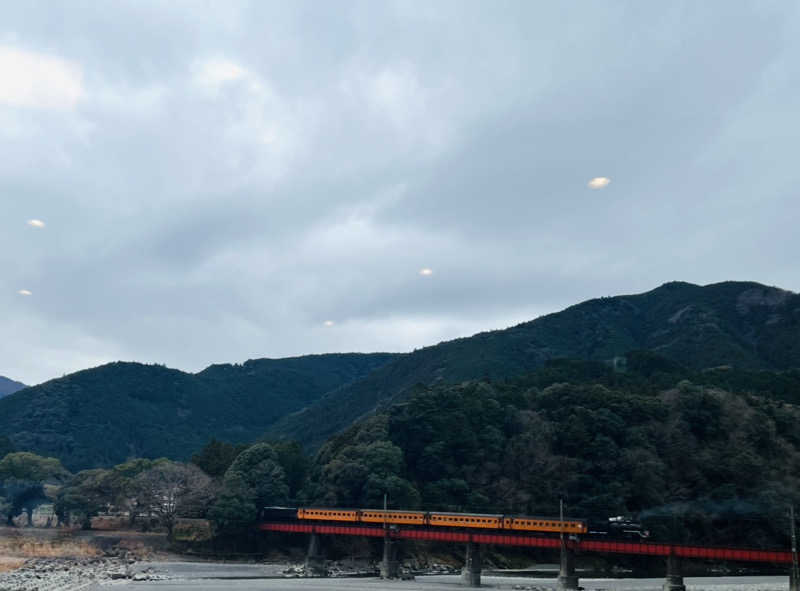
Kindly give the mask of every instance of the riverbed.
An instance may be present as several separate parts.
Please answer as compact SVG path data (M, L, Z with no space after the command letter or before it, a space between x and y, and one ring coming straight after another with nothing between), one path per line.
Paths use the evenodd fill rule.
M374 577L358 578L331 577L327 578L284 578L281 574L281 565L265 565L177 562L153 562L136 565L141 569L145 569L162 580L131 582L137 591L314 591L377 591L385 589L396 591L456 591L466 588L458 575L423 575L409 581L385 581ZM685 583L689 591L788 591L788 580L788 576L706 577L686 577ZM588 591L661 591L663 578L639 579L588 579L580 579L580 584ZM555 578L537 578L494 576L481 577L484 588L506 591L544 591L555 588Z

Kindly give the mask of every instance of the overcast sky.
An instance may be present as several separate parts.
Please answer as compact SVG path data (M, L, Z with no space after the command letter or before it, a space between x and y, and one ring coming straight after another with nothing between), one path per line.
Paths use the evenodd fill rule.
M796 2L600 2L376 2L146 2L8 2L0 5L0 374L31 384L115 359L156 362L194 372L214 362L344 351L405 351L483 330L505 327L592 297L646 291L673 279L705 284L730 279L754 280L798 291L800 148L800 13Z

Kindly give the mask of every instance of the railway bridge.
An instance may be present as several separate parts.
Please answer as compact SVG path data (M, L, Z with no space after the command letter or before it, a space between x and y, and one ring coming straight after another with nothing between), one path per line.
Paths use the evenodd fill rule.
M422 540L466 544L466 563L462 571L463 580L468 586L479 587L481 580L481 545L497 545L552 549L561 551L560 570L556 586L561 589L579 589L579 581L574 567L576 553L644 555L664 558L666 562L666 578L662 587L664 591L685 591L681 566L685 560L698 559L785 565L790 573L790 591L800 591L800 582L797 576L791 576L797 570L789 567L793 564L792 551L698 546L640 541L630 541L568 537L562 540L557 536L545 536L522 532L506 533L421 527L359 525L349 525L322 523L273 522L264 521L258 526L262 531L310 534L307 564L312 569L324 565L317 536L326 535L340 535L384 538L384 551L380 574L385 578L397 578L399 573L397 554L397 543L402 540Z

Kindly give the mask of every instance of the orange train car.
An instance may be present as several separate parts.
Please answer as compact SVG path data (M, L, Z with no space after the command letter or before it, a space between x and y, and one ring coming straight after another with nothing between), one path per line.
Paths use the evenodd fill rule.
M299 508L297 512L297 518L301 520L305 519L310 520L334 521L353 522L358 521L358 511L356 510L329 508Z
M503 519L503 528L508 530L517 531L542 531L555 533L578 534L588 534L588 527L586 522L582 520L568 519L561 520L557 519L541 517L515 516L505 516Z
M574 519L566 519L562 521L556 518L525 516L510 516L498 514L476 514L462 513L367 509L305 508L299 508L297 512L297 519L310 520L409 525L426 525L438 527L455 527L517 531L533 531L553 533L580 534L588 534L588 526L584 520Z
M412 525L426 525L425 518L426 514L418 511L384 510L361 509L359 512L361 522L383 524L381 523Z
M428 514L428 524L434 526L459 527L490 529L501 529L503 525L503 516L492 514L472 514L437 512L432 512Z

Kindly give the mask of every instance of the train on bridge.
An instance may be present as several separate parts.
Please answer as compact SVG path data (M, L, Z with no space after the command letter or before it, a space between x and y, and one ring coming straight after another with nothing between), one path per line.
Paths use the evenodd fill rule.
M546 534L564 534L576 536L617 538L640 540L647 538L649 534L640 523L622 516L613 517L603 521L571 518L563 519L550 517L513 515L401 510L323 508L263 507L261 517L262 521L332 522L338 524L348 523L357 524L376 524L490 530L502 532L538 532Z

